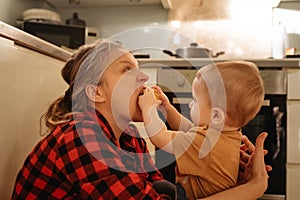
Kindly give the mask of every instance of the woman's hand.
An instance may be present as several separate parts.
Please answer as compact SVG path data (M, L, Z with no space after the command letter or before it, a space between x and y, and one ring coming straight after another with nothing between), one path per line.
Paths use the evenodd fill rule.
M265 133L262 133L257 137L255 145L256 145L255 148L254 154L251 156L250 161L251 170L249 175L250 181L253 181L260 182L260 183L265 189L266 191L268 183L267 181L269 177L267 173L267 171L271 171L272 169L272 167L267 165L266 167L264 160L265 151L263 148L264 142L267 136L267 133L263 132Z
M242 184L248 181L252 178L253 178L253 174L257 169L258 171L257 166L254 170L254 164L253 162L259 163L261 158L263 165L263 170L260 172L265 172L268 177L267 172L267 171L271 171L272 167L264 164L264 155L267 154L267 150L263 150L263 144L267 135L268 134L264 132L259 135L256 140L256 147L252 144L246 136L243 136L243 145L241 146L240 153L240 167L238 180L238 184ZM262 153L262 155L259 154L260 150ZM260 149L256 148L261 148L261 151Z

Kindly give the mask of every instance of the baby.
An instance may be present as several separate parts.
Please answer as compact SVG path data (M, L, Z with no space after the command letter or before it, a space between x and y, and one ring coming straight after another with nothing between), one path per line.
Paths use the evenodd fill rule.
M230 61L226 62L220 62L202 67L198 72L192 84L192 90L193 100L189 103L190 110L191 122L180 114L171 104L166 96L158 86L145 89L144 94L139 97L139 104L142 111L147 133L152 143L157 147L175 155L176 159L176 173L177 195L177 199L195 199L207 196L226 189L233 187L237 184L237 180L239 168L240 152L240 148L242 136L241 128L256 116L262 105L264 97L264 90L263 83L256 65L250 62L240 61ZM157 109L160 103L165 110L167 120L170 126L174 130L168 130L165 124L160 118L158 114ZM159 99L155 97L154 93L158 93Z

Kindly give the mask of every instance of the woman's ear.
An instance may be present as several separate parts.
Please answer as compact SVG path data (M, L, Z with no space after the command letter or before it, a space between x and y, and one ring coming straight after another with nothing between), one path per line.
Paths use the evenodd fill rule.
M105 101L105 97L102 92L100 88L98 86L92 85L87 85L85 88L85 92L87 96L90 100L94 102L99 102L97 103Z

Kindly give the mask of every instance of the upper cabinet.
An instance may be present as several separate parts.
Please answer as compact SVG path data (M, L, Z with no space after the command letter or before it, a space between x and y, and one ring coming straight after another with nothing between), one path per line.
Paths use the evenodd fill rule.
M172 5L171 0L46 0L46 2L56 8L62 8L79 7L83 7L90 8L88 7L107 6L131 6L152 5L161 5L165 9L171 9Z

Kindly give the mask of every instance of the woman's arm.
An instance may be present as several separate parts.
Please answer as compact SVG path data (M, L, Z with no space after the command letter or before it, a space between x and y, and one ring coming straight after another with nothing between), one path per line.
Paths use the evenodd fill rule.
M266 168L264 161L264 151L263 146L266 136L267 138L267 133L262 133L257 137L256 142L255 150L250 159L251 165L247 165L251 169L250 172L249 177L246 183L230 189L221 192L206 198L201 199L203 200L230 200L234 199L249 200L254 200L262 196L267 188L268 184L268 176Z

